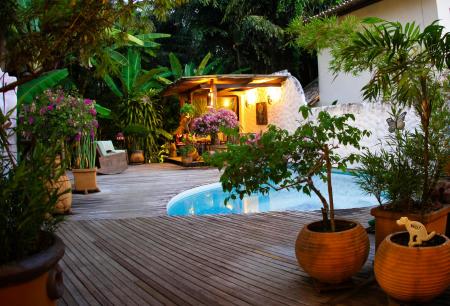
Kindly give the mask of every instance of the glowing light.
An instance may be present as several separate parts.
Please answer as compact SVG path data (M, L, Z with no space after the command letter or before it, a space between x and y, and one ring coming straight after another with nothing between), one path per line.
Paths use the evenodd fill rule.
M279 101L281 97L281 88L279 87L268 87L267 92L269 103L275 103Z
M226 107L230 107L231 103L230 99L228 98L224 98L223 101L223 106Z
M257 93L256 89L251 89L253 90L248 90L246 93L246 104L249 105L254 105L256 103L257 99Z

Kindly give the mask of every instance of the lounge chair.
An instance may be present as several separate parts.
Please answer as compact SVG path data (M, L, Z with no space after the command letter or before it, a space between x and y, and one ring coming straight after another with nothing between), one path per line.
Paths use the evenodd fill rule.
M122 172L127 169L128 165L128 155L126 150L116 150L113 145L112 141L96 141L97 146L97 150L99 158L98 157L100 168L96 171L101 174L118 174Z

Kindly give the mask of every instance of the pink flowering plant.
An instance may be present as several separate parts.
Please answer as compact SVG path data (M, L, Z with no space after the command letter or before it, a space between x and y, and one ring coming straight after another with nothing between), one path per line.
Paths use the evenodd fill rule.
M225 109L220 109L218 110L212 110L200 117L194 119L193 124L193 131L198 134L203 135L214 135L221 131L225 129L234 129L238 127L239 123L236 115L233 111Z
M24 138L31 141L32 145L37 142L44 142L54 147L58 147L62 150L62 144L72 143L74 145L75 167L82 168L90 168L95 166L95 136L98 126L98 122L96 118L97 113L94 100L81 98L75 94L69 94L60 89L48 90L34 100L31 104L23 105L19 114L19 123L18 128ZM67 148L71 146L63 146Z
M51 143L53 144L60 141L72 141L70 140L80 141L82 134L94 134L98 126L98 122L96 119L95 101L89 99L85 99L67 93L60 89L55 90L48 90L34 100L31 104L23 105L20 112L19 119L19 128L24 138L30 140L38 140Z

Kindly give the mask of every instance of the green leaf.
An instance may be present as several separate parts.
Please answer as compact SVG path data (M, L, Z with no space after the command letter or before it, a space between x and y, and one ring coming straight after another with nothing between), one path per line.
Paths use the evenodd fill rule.
M19 105L23 103L30 103L35 97L37 95L41 93L45 90L50 88L58 84L61 80L65 79L68 75L68 70L66 69L54 70L46 73L42 75L38 78L30 81L20 86L18 90L18 100L17 102Z
M130 94L134 86L137 76L141 69L141 58L139 52L131 48L128 48L127 56L128 64L122 68L121 78L124 88L127 92L129 94Z
M127 65L128 63L128 61L126 57L119 52L118 52L114 50L110 49L107 51L109 56L115 61L119 64L122 65Z
M182 75L182 66L179 60L173 52L169 53L169 59L172 72L172 73L176 79L180 78Z
M123 94L117 86L115 82L113 80L110 75L106 74L103 78L105 82L114 94L119 97L123 97Z
M203 75L203 72L208 62L212 56L213 55L209 52L202 60L197 69L197 71L196 75Z
M363 19L362 18L362 23L371 24L373 24L385 22L386 21L382 19L377 17L368 17Z
M97 103L94 104L96 105L94 105L97 112L97 116L101 118L109 119L111 114L111 110L105 107L104 107Z
M144 34L134 35L138 38L143 41L147 41L156 39L161 38L168 38L172 36L170 34L160 33L146 33L148 34Z

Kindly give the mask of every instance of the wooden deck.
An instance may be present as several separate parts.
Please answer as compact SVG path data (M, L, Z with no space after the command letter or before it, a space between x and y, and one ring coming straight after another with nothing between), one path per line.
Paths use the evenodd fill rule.
M166 205L172 197L181 192L201 185L218 182L220 174L217 169L204 167L198 168L188 168L172 164L167 163L163 164L150 164L135 166L131 166L123 173L116 175L101 175L97 176L97 184L102 192L85 195L83 194L73 194L73 214L68 218L72 220L95 219L114 219L136 217L145 217L166 215Z
M122 176L99 177L101 193L74 197L74 214L59 228L59 234L66 245L66 253L61 263L64 271L65 294L57 305L352 305L387 305L386 297L372 279L373 246L368 262L355 279L355 288L320 295L314 290L311 280L297 265L294 252L294 243L298 232L303 225L320 217L318 213L292 212L276 212L247 215L230 215L171 217L165 215L165 205L170 198L185 187L217 180L217 170L188 170L193 172L175 171L174 166L145 166L133 168ZM339 215L366 223L369 218L368 209L338 211ZM429 305L448 305L450 289L445 294ZM192 175L204 171L205 177L194 181L184 179L185 175ZM114 194L120 194L120 189L127 194L114 200ZM128 213L126 207L134 208ZM143 217L134 217L142 212Z

